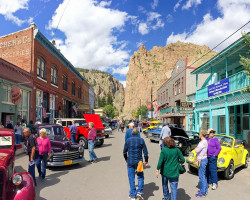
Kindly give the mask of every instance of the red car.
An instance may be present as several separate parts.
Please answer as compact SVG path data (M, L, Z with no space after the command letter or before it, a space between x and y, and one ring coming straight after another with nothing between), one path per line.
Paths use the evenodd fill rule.
M7 200L32 200L36 199L35 187L32 176L27 172L19 173L15 173L14 167L15 159L15 151L19 148L21 148L21 144L15 146L14 131L10 129L0 129L0 199Z
M59 120L63 121L62 122L62 126L63 126L67 136L70 140L71 136L70 127L72 125L72 121L74 121L77 126L77 128L76 139L78 143L83 145L85 149L88 148L88 139L87 141L89 129L88 124L89 122L93 122L94 123L94 127L97 131L97 137L95 143L95 145L100 146L104 143L105 136L105 132L104 127L100 118L99 115L95 114L83 114L84 118L68 118L56 119L56 123L59 123Z

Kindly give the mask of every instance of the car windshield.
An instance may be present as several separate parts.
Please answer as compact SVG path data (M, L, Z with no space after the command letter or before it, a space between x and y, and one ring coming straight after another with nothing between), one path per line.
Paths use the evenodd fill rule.
M0 135L0 148L10 148L12 145L12 137L10 136L4 136Z
M88 126L87 122L84 120L75 120L76 127L77 126Z
M53 127L54 135L65 135L65 132L63 127L55 126L57 127Z
M188 135L189 139L195 139L195 137L198 137L199 139L199 133L190 131L186 131L187 135Z
M233 143L233 139L230 137L225 136L215 135L216 139L217 137L219 141L221 146L232 147Z
M157 123L159 124L155 124L153 128L154 129L162 129L163 128L163 124L161 123Z

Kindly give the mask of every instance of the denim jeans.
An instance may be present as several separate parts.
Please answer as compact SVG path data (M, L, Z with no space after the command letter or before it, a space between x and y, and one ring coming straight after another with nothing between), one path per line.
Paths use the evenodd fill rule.
M169 193L168 182L169 180L171 190L171 200L177 200L177 196L178 180L180 178L176 177L178 178L173 178L169 179L166 177L162 175L162 181L163 193L164 197L163 200L168 200L170 199L169 197Z
M21 142L21 136L22 138L21 134L15 134L16 144L20 144Z
M206 169L208 161L208 159L206 158L204 159L202 159L200 164L199 173L199 178L200 188L200 192L203 196L204 195L207 193L208 189L207 178L206 173Z
M40 177L41 175L42 179L44 179L46 174L46 168L47 162L45 162L43 161L43 157L42 155L38 155L40 156L36 159L35 163L36 161L37 169Z
M71 133L71 141L72 143L76 143L76 133Z
M135 172L137 168L137 165L130 166L128 165L127 164L128 176L130 187L130 197L135 198L136 194L138 193L143 194L144 182L144 176L143 172L137 172L138 188L137 192L136 190L135 183Z
M218 180L217 167L217 157L215 156L210 156L212 157L208 157L207 172L207 178L208 184L210 184L214 183L218 184Z
M91 162L93 160L97 160L98 159L94 151L94 142L90 140L89 139L88 144L89 155Z
M36 185L35 171L35 161L34 164L30 166L29 164L28 171L31 175L34 181L35 185Z

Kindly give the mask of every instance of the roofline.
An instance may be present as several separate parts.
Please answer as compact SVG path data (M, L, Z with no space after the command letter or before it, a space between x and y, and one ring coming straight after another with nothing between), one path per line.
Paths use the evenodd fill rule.
M214 60L220 57L225 53L236 45L243 41L244 37L243 39L243 36L237 40L230 45L224 49L222 51L212 58L205 63L203 64L199 67L191 72L191 74L195 74L199 72L204 67ZM246 35L249 35L250 33L249 31Z
M64 56L47 38L38 30L40 29L35 29L34 32L34 39L38 41L43 46L59 60L70 70L82 81L84 80L84 78L75 68Z

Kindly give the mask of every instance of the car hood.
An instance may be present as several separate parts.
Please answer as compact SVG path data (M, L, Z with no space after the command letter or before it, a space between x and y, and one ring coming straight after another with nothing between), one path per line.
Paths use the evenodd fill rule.
M161 129L152 129L148 132L156 134L161 134Z
M12 149L1 149L0 152L1 150L0 155L0 166L8 166L11 159L12 156L13 158L14 154L14 153Z
M93 122L94 124L94 128L97 129L104 129L104 127L100 118L99 115L95 114L83 114L84 117L87 123L89 124L89 122Z
M182 129L171 127L170 126L171 132L171 137L177 138L180 137L184 138L189 139L189 138L185 131Z

